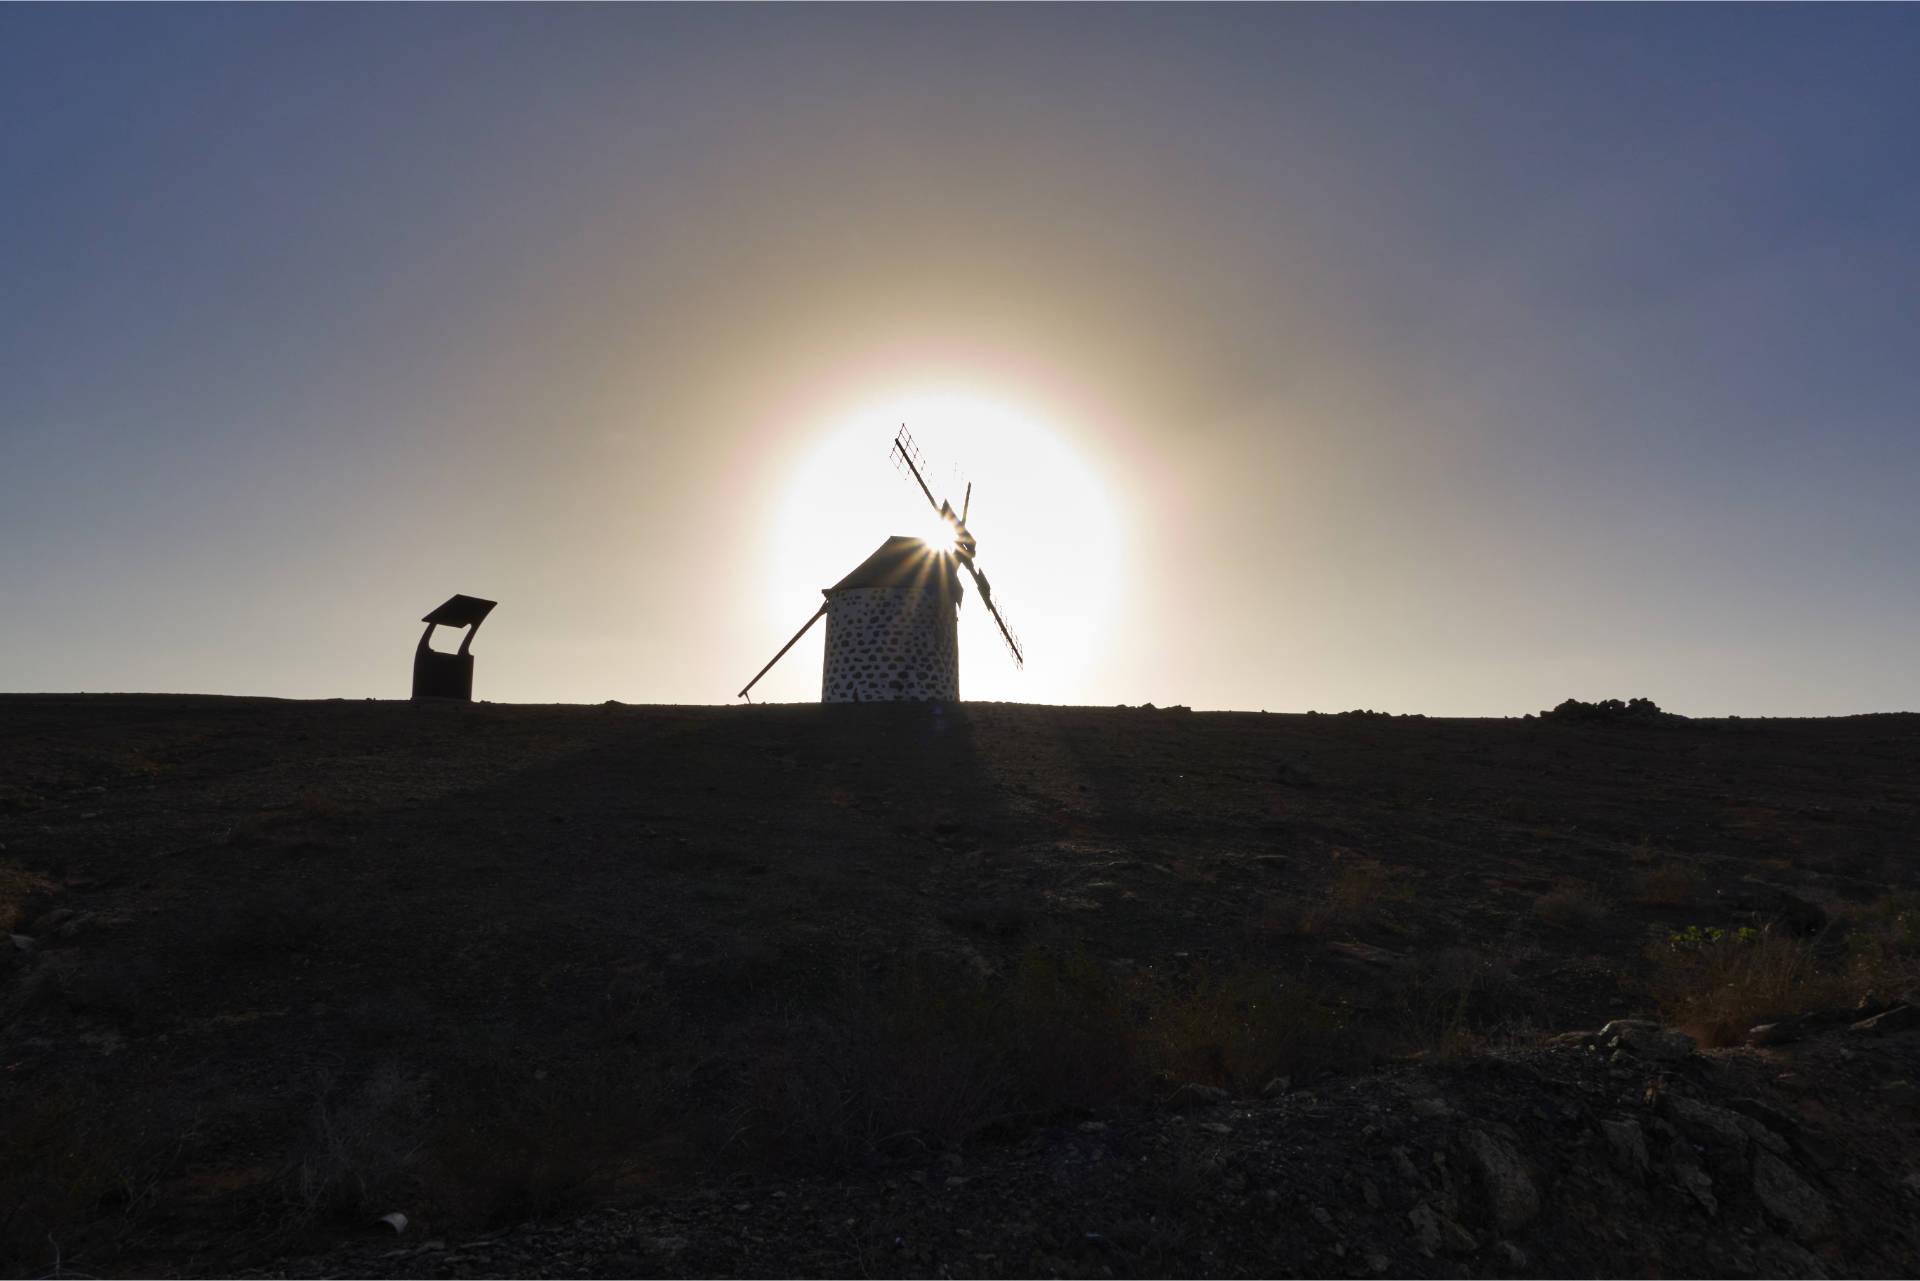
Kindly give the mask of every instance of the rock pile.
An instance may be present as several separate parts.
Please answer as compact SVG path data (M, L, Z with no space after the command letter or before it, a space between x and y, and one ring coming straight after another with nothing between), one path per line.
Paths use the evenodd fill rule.
M1633 698L1623 702L1617 699L1605 699L1593 704L1570 698L1550 710L1539 713L1542 719L1566 722L1597 721L1639 721L1650 722L1684 719L1663 711L1649 698Z

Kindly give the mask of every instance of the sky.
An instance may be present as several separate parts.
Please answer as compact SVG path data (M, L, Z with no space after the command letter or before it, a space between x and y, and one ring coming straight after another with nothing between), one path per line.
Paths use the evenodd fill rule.
M501 602L475 638L475 697L505 702L725 703L882 539L923 528L926 502L887 457L904 422L955 504L970 481L980 564L1028 654L1017 670L971 592L960 613L963 699L1507 717L1577 699L1646 697L1685 715L1827 715L1920 708L1920 501L1920 8L1726 5L0 6L0 689L405 698L422 615L456 591ZM753 691L757 700L819 697L818 627Z

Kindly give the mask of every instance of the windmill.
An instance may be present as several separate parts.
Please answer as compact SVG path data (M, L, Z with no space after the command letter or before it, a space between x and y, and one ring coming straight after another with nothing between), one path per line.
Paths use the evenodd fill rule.
M968 484L957 516L948 502L935 499L925 479L925 462L903 424L889 453L896 465L910 475L950 534L951 548L912 536L890 536L874 553L832 587L822 589L823 605L740 692L742 698L824 616L828 620L821 694L822 702L958 700L957 612L964 595L961 570L972 578L1017 667L1025 663L1021 645L994 601L989 581L974 564L979 544L966 526L972 487Z

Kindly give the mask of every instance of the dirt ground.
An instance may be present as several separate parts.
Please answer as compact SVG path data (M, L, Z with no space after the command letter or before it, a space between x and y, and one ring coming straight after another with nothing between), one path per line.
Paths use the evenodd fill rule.
M130 695L0 697L0 996L0 1259L9 1275L1198 1275L1910 1275L1920 1271L1914 959L1919 953L1920 716L1704 721L1649 715L1476 720L977 704L735 707L511 706ZM1590 1035L1632 1015L1693 1034L1692 1053L1647 1032ZM1800 1018L1776 1043L1744 1045L1746 1026Z

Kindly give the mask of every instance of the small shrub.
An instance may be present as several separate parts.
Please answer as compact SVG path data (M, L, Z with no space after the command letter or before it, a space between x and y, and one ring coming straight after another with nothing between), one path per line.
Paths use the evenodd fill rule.
M1891 894L1846 914L1843 939L1797 934L1788 922L1730 929L1699 924L1674 932L1653 947L1651 955L1660 967L1656 993L1668 1020L1693 1028L1707 1045L1730 1044L1756 1024L1799 1013L1850 1008L1866 997L1888 997L1911 991L1920 980L1920 893Z
M1013 1069L1019 1105L1032 1110L1089 1109L1108 1106L1133 1094L1137 1087L1137 1037L1130 994L1112 971L1088 952L1029 948L1024 952L1005 994L1005 1008L995 1032Z
M1020 897L1010 895L970 897L939 912L940 919L951 925L999 937L1015 937L1026 928L1029 918L1028 906Z
M1339 994L1321 987L1305 975L1290 975L1264 969L1243 968L1218 975L1201 974L1190 988L1168 992L1150 1006L1146 1028L1148 1063L1161 1077L1179 1084L1191 1081L1236 1091L1257 1090L1278 1074L1305 1078L1330 1069L1349 1066L1365 1054L1351 1008Z
M1552 927L1564 929L1593 929L1607 915L1608 909L1593 886L1585 882L1569 879L1558 882L1552 890L1535 901L1532 911L1535 918Z
M347 1217L365 1220L415 1199L407 1194L417 1185L417 1164L423 1145L426 1091L422 1082L395 1063L376 1069L355 1092L342 1091L331 1077L319 1078L303 1139L281 1177L282 1192L296 1222L305 1223L321 1217Z
M1872 933L1889 945L1909 952L1920 953L1920 892L1897 892L1886 895L1870 904L1867 911L1867 922Z
M1307 934L1308 911L1298 899L1288 895L1274 895L1258 903L1246 921L1245 936L1247 944L1256 951L1269 949L1287 940Z
M1395 882L1386 868L1377 860L1361 857L1345 867L1329 888L1322 902L1305 913L1301 921L1301 931L1311 935L1324 935L1335 931L1365 928L1377 921L1383 903L1405 901L1411 897L1411 888Z
M1759 942L1760 931L1750 926L1737 928L1731 931L1718 927L1694 925L1668 935L1667 943L1669 947L1676 950L1697 952L1726 945L1744 946Z
M302 794L295 808L299 814L311 819L322 820L339 820L355 815L360 810L329 792L318 789L310 789Z
M1676 862L1669 862L1660 866L1643 870L1635 875L1632 882L1633 897L1637 903L1653 906L1691 906L1705 887L1705 878L1698 868Z
M235 821L220 838L220 844L233 847L245 847L258 845L266 841L273 825L274 816L269 814L247 816Z
M754 1102L741 1128L772 1153L810 1165L845 1166L906 1146L950 1146L1007 1123L1149 1100L1157 1091L1191 1082L1242 1091L1257 1090L1275 1075L1309 1076L1359 1061L1372 1049L1344 999L1307 977L1248 967L1216 972L1204 966L1176 976L1146 972L1122 977L1088 953L1033 947L998 981L921 958L877 979L851 983L833 1013L766 1027L746 1093Z
M47 802L45 796L34 790L16 784L0 785L0 814L13 814L29 812L43 808Z
M491 1227L582 1211L622 1190L651 1190L692 1163L688 1148L717 1146L717 1137L706 1132L706 1119L677 1104L664 1063L639 1052L604 1051L539 1067L517 1046L482 1047L444 1082L418 1163L423 1200L438 1219L469 1227Z
M966 1138L1013 1108L1013 1084L992 1032L992 1008L980 980L936 972L929 962L918 959L874 981L852 977L826 1014L791 1018L761 1029L748 1091L752 1103L743 1128L775 1156L830 1168L859 1163L898 1140L950 1143Z
M331 915L321 902L318 893L305 884L273 884L252 893L229 910L208 909L206 919L199 932L204 943L217 955L232 958L278 957L310 947L322 938L331 924Z
M1847 935L1849 980L1863 994L1893 995L1911 991L1920 986L1920 893L1903 892L1886 895L1868 905Z
M1725 929L1695 926L1673 934L1656 946L1655 959L1661 964L1661 1007L1666 1021L1691 1030L1708 1046L1734 1044L1754 1025L1785 1016L1848 1004L1849 986L1843 977L1821 970L1814 942L1771 929Z
M10 1105L6 1125L0 1128L0 1260L6 1260L7 1275L36 1275L55 1266L56 1239L69 1246L108 1212L102 1203L125 1191L134 1156L126 1129L91 1090L69 1085L29 1101Z
M24 925L29 903L37 896L53 893L60 887L46 877L28 870L15 859L0 859L0 922L7 924L10 933Z
M1400 1048L1449 1057L1467 1053L1483 1046L1495 1031L1526 1024L1541 1011L1530 989L1516 980L1508 963L1464 947L1454 947L1425 956L1405 973L1395 992L1392 1008Z

